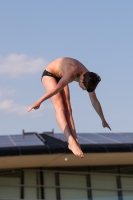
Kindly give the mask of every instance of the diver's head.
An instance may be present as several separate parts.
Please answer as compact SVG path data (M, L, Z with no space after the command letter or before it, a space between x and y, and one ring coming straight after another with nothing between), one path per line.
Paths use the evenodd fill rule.
M82 86L82 89L87 90L89 92L93 92L96 88L98 84L101 80L100 76L93 72L85 72L87 73L83 74L83 79L82 77L80 82L79 80L79 84L81 88Z

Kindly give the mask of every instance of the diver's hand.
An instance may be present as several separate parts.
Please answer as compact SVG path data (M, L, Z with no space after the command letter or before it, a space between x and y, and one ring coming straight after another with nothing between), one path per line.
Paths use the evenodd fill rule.
M28 108L28 112L29 112L33 109L39 109L40 105L40 104L41 103L37 102L33 104Z
M104 120L102 122L102 126L105 128L106 127L110 129L111 131L111 129L108 123Z

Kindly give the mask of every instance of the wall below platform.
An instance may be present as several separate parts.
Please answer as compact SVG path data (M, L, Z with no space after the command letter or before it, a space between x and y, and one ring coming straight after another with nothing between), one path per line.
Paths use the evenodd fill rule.
M129 165L119 166L113 165L115 166L101 166L67 167L49 167L45 168L15 169L7 169L0 170L0 199L17 200L22 199L35 200L39 199L52 200L86 200L90 199L97 200L104 200L102 199L111 200L116 200L120 199L127 200L133 200L133 165Z

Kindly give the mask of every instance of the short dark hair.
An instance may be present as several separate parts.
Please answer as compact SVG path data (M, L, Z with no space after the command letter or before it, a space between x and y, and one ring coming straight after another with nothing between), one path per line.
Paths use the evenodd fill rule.
M101 80L101 79L99 75L93 72L87 72L83 75L84 77L83 83L86 88L88 92L93 92L98 84Z

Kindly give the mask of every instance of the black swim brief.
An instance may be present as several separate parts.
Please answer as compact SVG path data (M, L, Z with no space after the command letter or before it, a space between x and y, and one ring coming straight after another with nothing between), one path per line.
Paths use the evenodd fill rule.
M57 82L59 82L61 78L60 78L55 75L51 73L46 70L45 69L42 75L41 79L42 81L43 76L50 76L55 78Z

